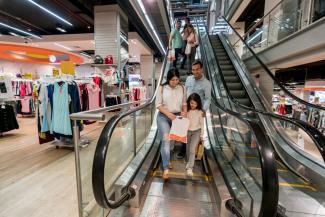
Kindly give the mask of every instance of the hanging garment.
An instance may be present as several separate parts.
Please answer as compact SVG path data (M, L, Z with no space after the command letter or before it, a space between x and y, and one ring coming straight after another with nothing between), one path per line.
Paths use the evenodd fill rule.
M68 84L64 83L60 85L56 82L55 84L54 82L53 104L52 117L52 128L53 132L54 132L65 135L72 135L72 133L71 124L69 116L70 115L69 108L69 102L70 102L68 90Z
M14 111L14 108L10 105L1 105L0 108L0 132L7 132L16 129L20 128L19 127Z
M22 99L21 101L20 99L22 107L21 110L22 113L29 114L31 113L30 103L30 99Z
M26 96L26 88L27 88L25 83L21 82L19 89L20 89L20 96L23 96L21 97Z
M46 85L45 84L40 86L39 96L38 101L39 99L39 115L41 128L40 132L46 132L50 131L51 121L51 108L48 96L48 89Z
M89 109L89 110L98 109L100 106L99 101L99 97L100 89L97 84L87 84L88 95Z

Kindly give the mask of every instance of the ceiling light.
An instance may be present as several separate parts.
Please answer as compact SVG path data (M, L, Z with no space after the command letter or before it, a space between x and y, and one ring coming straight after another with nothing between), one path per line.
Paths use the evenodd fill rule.
M55 45L65 49L71 51L72 49L63 45L58 43L54 43Z
M22 37L22 36L12 32L9 32L9 34L17 37Z
M28 0L28 1L41 9L55 17L60 20L71 26L73 26L73 24L72 24L66 20L59 16L53 12L40 5L32 0Z
M64 29L60 27L56 27L56 29L64 33L68 32Z
M138 3L143 13L144 14L147 21L148 22L150 27L157 39L162 50L165 55L166 53L165 48L164 48L160 39L156 31L155 32L155 28L154 28L148 15L146 12L145 8L142 2L142 0L137 0Z
M15 30L21 33L23 33L27 35L32 36L39 39L43 39L41 37L36 35L22 30L8 25L4 23L0 22L0 25L8 28L11 29Z

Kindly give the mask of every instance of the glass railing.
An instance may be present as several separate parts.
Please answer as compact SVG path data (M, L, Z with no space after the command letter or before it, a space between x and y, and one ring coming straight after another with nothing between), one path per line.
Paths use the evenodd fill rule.
M278 184L277 179L277 174L274 162L273 154L270 155L270 164L267 170L263 161L264 157L262 152L267 150L271 152L271 144L264 136L264 132L258 135L263 137L256 138L258 130L252 128L252 123L239 118L242 111L236 109L236 105L229 99L222 82L218 82L218 73L215 73L218 69L211 45L202 23L198 20L197 24L199 31L201 44L200 49L202 58L204 62L206 73L212 84L213 94L215 100L210 107L211 123L214 133L214 137L217 141L214 145L215 151L220 150L227 163L218 165L226 166L229 162L237 177L232 177L231 173L227 172L224 175L230 184L230 189L236 199L242 203L242 213L246 216L261 216L265 209L266 204L262 201L266 199L265 187L269 183L264 179L266 170L272 173L272 168L274 169L273 173L269 180L274 187L273 196L270 192L269 199L269 207L273 207L274 214L276 211L278 194L277 189ZM264 150L258 148L262 143L264 144ZM268 215L272 216L272 211L264 216ZM234 112L232 113L225 112L226 110ZM222 168L226 171L229 170Z
M103 209L96 201L93 188L93 165L98 144L101 140L109 138L105 156L106 160L104 164L104 171L103 178L105 192L108 199L115 195L116 185L116 181L130 164L134 158L139 152L146 153L150 150L155 129L152 126L156 109L153 101L149 104L149 99L140 101L127 103L103 108L96 110L72 114L71 119L75 121L80 120L101 120L99 123L85 127L91 129L91 133L84 135L81 131L81 135L74 137L76 148L87 141L89 144L83 148L76 150L76 163L78 196L79 216L88 217L102 217L107 215L109 209ZM118 120L111 132L107 133L107 124L115 121L113 120ZM145 107L137 111L133 112L119 119L120 115L141 107ZM75 129L75 134L79 135L79 130ZM151 88L155 89L155 85Z
M234 13L242 2L244 1L242 0L225 0L224 3L224 12L225 18L226 16L229 20L233 15Z
M243 37L252 50L256 53L269 47L277 43L283 39L308 26L314 22L318 20L325 15L325 6L324 2L320 2L323 0L303 0L299 1L295 0L282 0L268 13L251 27L244 35ZM247 47L243 47L243 52L244 57L249 57L250 53ZM233 41L233 46L237 46L237 42L239 47L242 47L240 41L236 40L237 41Z

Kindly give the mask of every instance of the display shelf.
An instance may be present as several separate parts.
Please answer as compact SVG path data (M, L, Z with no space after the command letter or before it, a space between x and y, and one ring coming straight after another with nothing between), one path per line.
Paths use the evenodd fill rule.
M91 64L92 67L95 67L108 68L114 67L117 68L117 65L115 64Z

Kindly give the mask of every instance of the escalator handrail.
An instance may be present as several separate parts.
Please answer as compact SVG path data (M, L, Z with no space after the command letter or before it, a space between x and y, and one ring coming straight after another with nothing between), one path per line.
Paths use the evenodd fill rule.
M224 112L229 114L233 116L246 123L254 134L257 141L257 148L260 156L260 160L263 185L262 186L262 196L261 207L259 217L273 217L277 212L279 193L278 178L277 171L275 163L275 158L272 146L270 141L263 131L260 125L252 118L247 116L243 116L239 113L228 109L219 104L216 95L213 84L212 86L212 100L218 108ZM211 72L208 67L208 72L211 79ZM201 49L204 47L201 43Z
M124 112L119 113L115 115L107 122L102 131L98 140L94 156L92 171L92 186L95 199L98 204L103 208L110 208L112 209L117 208L123 204L126 201L134 197L135 195L135 190L130 186L134 179L141 166L138 167L131 177L127 183L122 189L122 194L119 198L114 201L110 201L106 195L105 182L105 165L107 153L109 146L110 140L114 130L120 120L125 117L132 114L147 107L153 104L156 97L157 91L160 89L158 85L153 96L144 104L137 107ZM164 73L165 68L167 64L167 58L165 57L158 82L160 84L162 80ZM143 164L144 160L142 160L141 165Z
M271 78L280 88L282 90L288 95L298 102L307 106L321 110L325 111L325 108L321 106L307 102L302 99L301 99L293 94L284 87L277 79L264 63L256 54L252 49L240 35L232 25L228 22L224 16L221 17L227 22L227 23L243 43L250 51L253 55L254 57Z
M290 122L290 123L303 129L311 138L315 144L322 157L324 162L325 162L325 136L321 133L313 126L303 121L296 119L290 118L276 114L264 111L251 107L244 105L240 103L232 96L225 80L221 69L220 64L214 49L212 49L213 53L216 58L217 66L219 71L221 72L220 75L221 80L226 91L228 96L229 96L231 101L238 106L242 107L242 108L262 114L279 120ZM211 39L209 34L207 34L210 45L211 43Z

